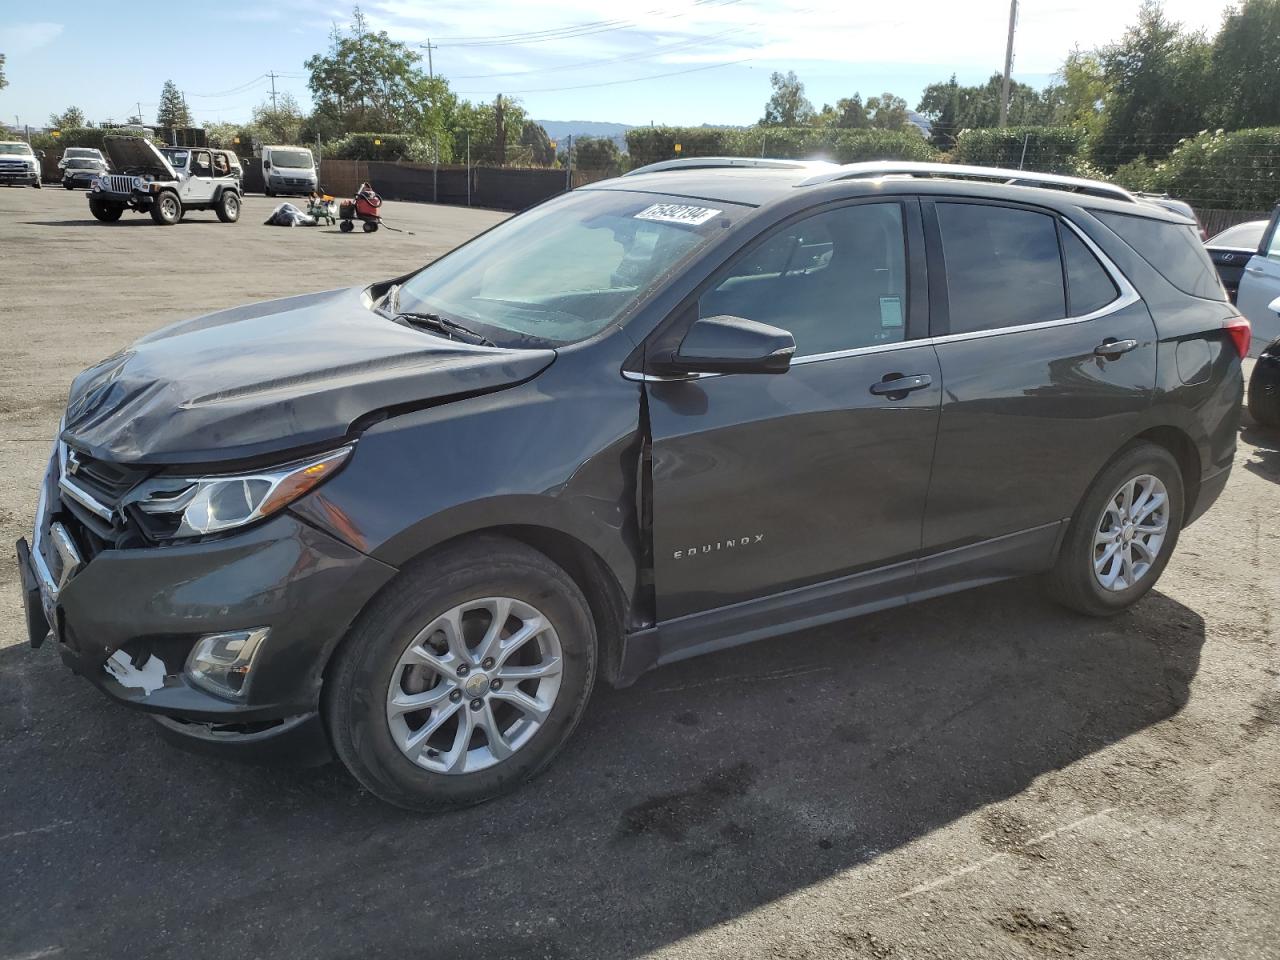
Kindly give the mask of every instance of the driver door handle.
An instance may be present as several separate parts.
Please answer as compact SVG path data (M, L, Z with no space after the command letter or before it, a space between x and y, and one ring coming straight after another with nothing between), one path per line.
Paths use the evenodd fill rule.
M1256 275L1260 275L1264 273L1263 269L1259 267L1246 265L1245 272Z
M893 397L897 395L905 396L909 392L932 386L932 376L925 374L917 375L899 376L892 379L882 380L872 384L869 391L873 394Z
M1113 359L1138 347L1138 341L1134 339L1119 340L1112 338L1108 338L1094 348L1094 354L1104 358Z

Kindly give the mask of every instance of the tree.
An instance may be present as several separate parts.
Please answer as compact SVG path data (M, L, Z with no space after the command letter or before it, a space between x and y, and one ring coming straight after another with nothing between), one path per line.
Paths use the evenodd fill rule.
M825 104L816 119L817 124L824 127L842 129L865 129L872 126L860 94L856 93L851 97L838 99L834 107Z
M157 126L169 128L184 128L193 126L192 117L182 94L172 80L166 80L163 86L156 117Z
M254 109L252 124L258 131L264 142L283 144L298 144L305 117L291 93L282 93L277 95L274 105L271 101L265 101Z
M620 152L618 146L612 139L603 137L583 137L574 141L575 166L583 169L600 170L608 170L616 168L620 163Z
M905 100L885 91L881 96L868 98L866 105L866 111L870 118L871 126L878 129L893 130L901 130L906 128L909 123L907 104Z
M455 154L464 155L469 137L472 162L479 164L499 164L507 161L503 147L519 142L528 118L526 113L516 100L503 96L499 102L474 104L464 102L458 103L450 121ZM499 133L499 112L501 116L502 129Z
M50 128L59 130L86 127L87 123L85 115L78 107L70 106L61 114L54 113L50 116L48 124Z
M809 125L814 119L815 112L811 102L804 95L804 86L793 70L784 75L775 71L771 76L770 80L773 90L772 96L766 104L764 116L760 122L760 126L784 126L788 127Z
M1213 43L1211 55L1211 79L1214 104L1211 110L1213 121L1228 129L1280 125L1280 0L1244 0L1243 5L1228 11L1222 26Z
M1067 57L1057 75L1059 82L1049 87L1044 93L1052 111L1051 123L1056 126L1066 126L1084 130L1089 136L1096 136L1101 130L1105 102L1108 89L1102 66L1097 54L1076 48Z
M421 57L405 44L391 40L386 32L371 32L357 6L346 34L334 27L328 52L311 56L305 63L315 107L312 122L318 132L328 139L348 132L389 132L413 134L426 139L447 135L457 103L443 77L430 78L420 67Z
M972 86L957 85L954 75L948 82L932 84L925 88L916 110L925 116L937 127L940 123L942 128L935 135L935 145L948 149L961 129L996 127L999 123L1002 75L995 72L985 84ZM1040 125L1049 121L1051 110L1043 95L1030 86L1016 81L1011 83L1009 103L1008 122L1011 126Z
M532 163L543 166L551 166L555 160L555 150L545 129L540 125L532 121L525 121L522 128L519 139L519 145L529 151L529 158Z
M1093 161L1107 171L1141 156L1164 158L1183 137L1192 136L1203 127L1210 107L1210 45L1200 33L1184 34L1181 25L1166 18L1157 0L1145 0L1139 11L1138 22L1127 30L1121 40L1100 50L1098 56L1106 86L1104 114L1093 149Z

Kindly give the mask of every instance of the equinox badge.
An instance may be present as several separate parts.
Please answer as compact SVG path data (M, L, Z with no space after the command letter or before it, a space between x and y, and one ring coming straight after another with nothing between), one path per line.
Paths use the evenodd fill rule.
M764 534L759 533L732 539L727 539L697 546L689 547L673 552L673 559L691 558L698 555L712 553L727 549L743 547L761 543L764 538Z

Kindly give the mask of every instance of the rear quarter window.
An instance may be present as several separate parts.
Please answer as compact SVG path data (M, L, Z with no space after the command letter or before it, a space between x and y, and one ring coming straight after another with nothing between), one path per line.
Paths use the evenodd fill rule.
M1184 293L1200 298L1225 301L1227 297L1216 272L1194 226L1128 215L1095 211L1095 216L1116 233L1169 282Z

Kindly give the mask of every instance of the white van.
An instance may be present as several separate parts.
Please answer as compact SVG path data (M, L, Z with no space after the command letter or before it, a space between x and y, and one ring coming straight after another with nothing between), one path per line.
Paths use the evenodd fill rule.
M280 194L308 194L318 189L318 177L311 151L305 147L276 145L261 147L261 154L265 193L268 197Z

